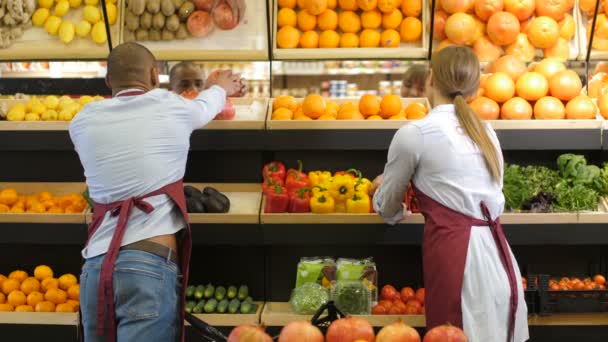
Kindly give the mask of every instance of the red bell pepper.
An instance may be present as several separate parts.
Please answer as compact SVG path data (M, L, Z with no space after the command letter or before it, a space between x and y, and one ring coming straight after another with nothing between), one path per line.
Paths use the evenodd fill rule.
M283 163L278 161L272 161L264 166L262 172L264 179L271 177L277 178L283 180L285 179L286 172L285 167Z
M412 183L409 183L405 198L405 203L406 207L410 212L415 213L420 213L420 205L418 200L415 195L415 193L411 184Z
M272 192L276 186L279 186L284 187L283 180L273 177L267 177L269 178L265 178L265 180L263 184L262 183L262 188L264 193Z
M288 169L286 178L285 185L287 189L290 193L295 191L301 188L309 186L308 176L302 172L302 162L298 160L299 168L297 169Z
M285 188L277 184L272 190L267 192L266 194L265 213L282 213L286 212L289 204L289 197L287 192Z
M290 193L289 198L289 202L288 213L306 213L310 212L310 188L304 187Z

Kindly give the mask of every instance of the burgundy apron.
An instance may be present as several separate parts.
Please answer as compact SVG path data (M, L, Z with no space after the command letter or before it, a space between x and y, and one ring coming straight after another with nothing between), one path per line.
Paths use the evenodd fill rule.
M118 216L117 224L108 250L103 259L101 267L98 287L97 310L97 336L106 336L106 341L115 342L117 338L116 333L116 322L113 289L113 277L114 265L118 256L124 235L126 231L131 213L134 207L149 215L155 208L147 202L147 198L165 194L175 203L186 223L186 229L178 247L180 256L180 268L182 275L182 287L180 305L180 321L182 325L181 342L185 340L184 320L185 314L185 290L187 286L189 277L189 266L192 246L191 231L183 187L183 181L179 180L142 196L137 196L108 204L95 203L92 221L89 228L86 246L102 223L106 214L110 212L112 216ZM133 96L143 94L143 91L130 91L117 96ZM84 336L80 328L79 333L81 342Z
M426 294L426 324L428 329L448 323L463 329L461 297L465 266L471 230L473 226L487 227L491 230L502 263L508 276L511 293L510 298L510 312L508 326L508 341L513 340L518 302L518 292L515 273L507 241L498 218L493 221L485 202L480 204L485 220L473 218L453 210L441 204L424 194L414 187L415 194L420 203L421 211L425 218L425 223L422 248L424 279Z

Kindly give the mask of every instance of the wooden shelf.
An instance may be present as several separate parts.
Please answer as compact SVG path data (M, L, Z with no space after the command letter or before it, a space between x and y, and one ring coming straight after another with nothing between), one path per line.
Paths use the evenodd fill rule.
M31 213L4 213L0 214L0 223L44 223L55 224L59 223L74 224L84 224L86 208L82 213L67 214ZM65 195L75 193L82 194L87 186L83 183L6 183L0 182L0 189L8 188L12 188L16 189L18 193L27 195L47 191L54 195Z
M608 313L593 313L577 314L574 313L570 314L555 314L548 316L531 316L528 321L530 326L608 326Z
M0 325L15 325L19 324L32 325L70 325L77 326L77 313L60 313L52 312L48 313L44 312L0 312Z
M309 76L332 75L360 76L364 76L381 74L386 75L398 74L402 74L406 72L407 68L403 67L398 67L394 68L358 68L350 69L346 68L328 69L318 70L309 72L303 71L282 71L272 72L273 76Z
M208 324L215 327L233 327L241 325L256 325L260 324L260 320L265 304L262 302L255 302L258 306L257 310L255 314L195 314L196 317L202 320ZM185 325L190 325L187 321Z
M256 99L250 98L231 98L230 100L236 108L236 114L234 120L213 120L202 129L209 130L238 130L242 129L259 130L265 130L268 104L268 98L260 98Z
M600 130L603 125L603 119L599 118L592 120L491 120L489 121L495 130L551 130L566 129L570 130L583 129L595 129Z

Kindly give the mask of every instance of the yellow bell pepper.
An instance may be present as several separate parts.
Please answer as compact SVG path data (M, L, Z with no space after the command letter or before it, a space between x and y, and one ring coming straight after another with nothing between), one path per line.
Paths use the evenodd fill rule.
M370 180L366 178L362 178L358 181L357 182L355 188L356 191L366 193L364 194L369 194L371 189L371 186L372 184Z
M351 176L347 175L339 175L334 177L329 186L329 191L331 195L336 201L341 202L345 201L353 196L355 192L354 188L355 180Z
M335 201L335 212L338 213L345 213L347 212L346 205L346 201Z
M346 205L346 213L370 213L371 204L369 194L362 192L356 192L353 197L347 200Z
M325 183L330 180L332 176L330 171L312 171L308 174L310 186L312 187Z
M312 190L312 194L315 195L319 193L326 192L328 192L329 187L329 183L327 182L325 183L319 184L313 187Z
M335 202L333 198L326 192L323 192L316 194L311 198L310 202L311 212L313 213L322 214L333 213L335 209Z

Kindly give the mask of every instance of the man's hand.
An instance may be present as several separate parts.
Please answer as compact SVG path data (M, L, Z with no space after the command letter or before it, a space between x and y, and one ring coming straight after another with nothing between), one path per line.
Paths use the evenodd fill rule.
M372 181L371 189L370 190L370 194L373 196L377 190L380 186L383 180L383 174L382 174L378 176Z
M241 91L242 85L240 79L240 75L234 74L229 70L223 70L218 73L217 77L213 80L209 80L209 86L216 85L222 87L225 91L227 95L235 94Z
M226 0L226 1L230 6L232 8L233 14L234 17L238 17L239 21L239 24L243 19L245 14L246 8L246 4L245 0Z

